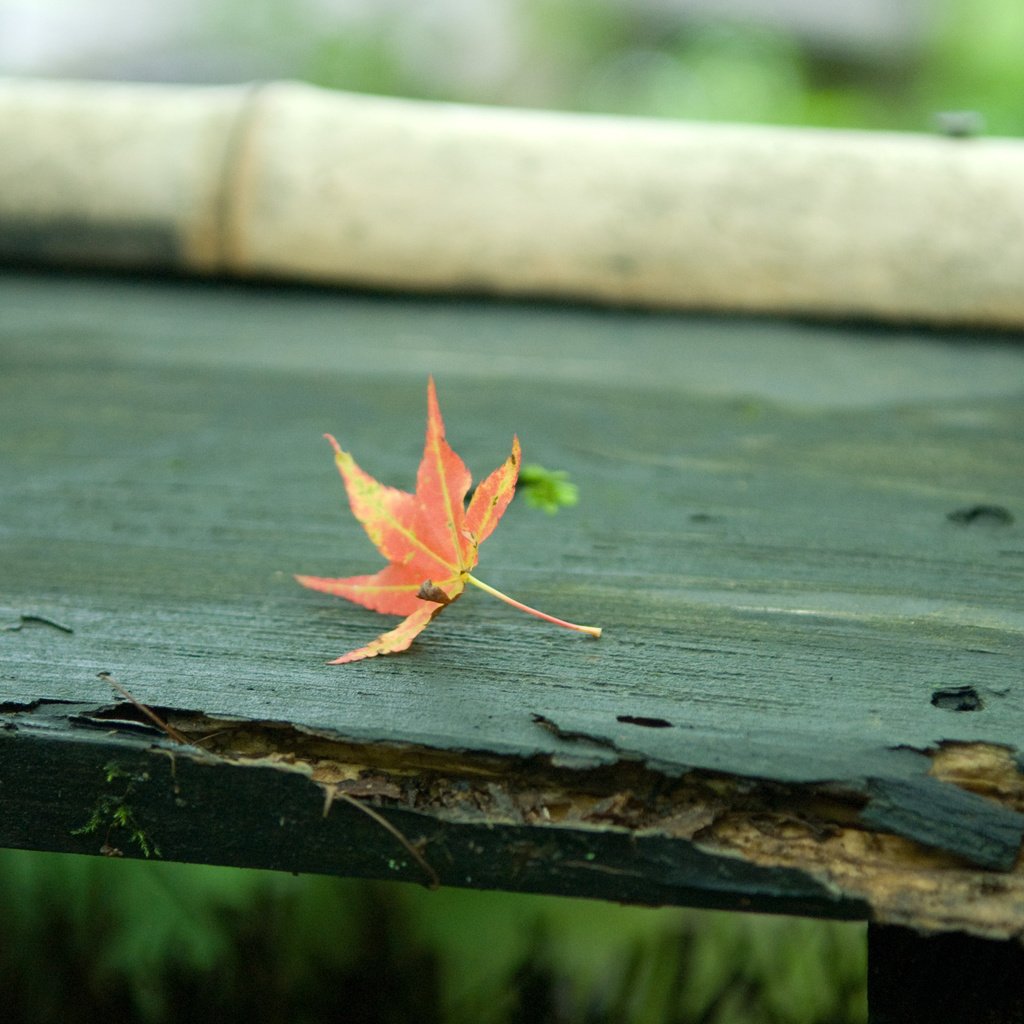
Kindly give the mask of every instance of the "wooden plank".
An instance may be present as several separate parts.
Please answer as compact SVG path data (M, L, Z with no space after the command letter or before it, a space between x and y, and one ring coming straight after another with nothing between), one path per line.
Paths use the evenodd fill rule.
M316 758L317 783L312 785L301 742L293 738L287 759L278 748L265 757L253 756L252 744L260 731L231 730L231 743L248 746L247 757L213 755L203 749L176 747L144 729L113 737L110 709L52 704L15 723L3 747L4 786L20 794L0 828L3 843L36 849L74 850L111 856L167 856L179 861L204 862L410 881L430 887L448 885L603 898L623 902L784 911L843 918L864 917L865 907L797 870L778 870L715 854L655 832L640 835L595 816L563 828L544 828L529 820L529 805L555 804L556 776L523 772L520 790L495 792L501 769L494 763L488 776L477 763L473 788L446 779L439 764L425 768L406 755L400 771L365 771L357 781L347 771L353 764ZM40 779L58 780L59 801ZM367 802L382 799L386 806L367 814ZM223 735L229 723L217 722L211 728ZM342 780L327 783L331 768ZM588 793L592 807L601 798Z
M542 765L568 816L559 837L582 829L595 850L647 830L715 855L702 884L711 892L723 857L807 879L817 898L793 890L792 907L833 914L837 904L890 921L1008 936L1024 922L1024 885L1015 866L1024 820L1020 771L1024 550L1024 350L1009 339L327 293L315 291L12 274L0 279L0 545L0 691L14 735L73 750L83 727L73 713L58 727L36 727L42 699L95 709L113 701L98 672L108 671L145 703L165 709L192 740L208 734L213 720L260 724L259 759L286 762L301 735L343 745L327 758L389 777L429 753L443 758L434 780L487 779L499 788ZM381 563L348 511L321 432L333 431L371 473L398 486L410 486L422 443L425 377L435 373L451 440L478 477L501 461L516 430L528 460L571 472L582 502L552 519L516 501L482 552L480 577L533 605L606 628L600 642L553 629L474 592L446 611L408 654L330 669L322 662L374 637L386 620L348 604L298 589L290 574L370 572ZM511 824L555 829L554 798L533 808L519 788L503 811ZM673 794L674 804L636 795L636 771ZM225 859L213 838L204 854L161 844L167 857ZM582 803L618 796L623 806L588 820ZM36 846L8 824L2 842ZM213 742L220 757L243 757L228 740ZM400 798L369 796L384 808L408 810ZM307 750L307 786L324 795ZM444 817L443 798L434 794L425 813ZM64 836L48 848L87 848ZM501 816L497 795L480 812Z

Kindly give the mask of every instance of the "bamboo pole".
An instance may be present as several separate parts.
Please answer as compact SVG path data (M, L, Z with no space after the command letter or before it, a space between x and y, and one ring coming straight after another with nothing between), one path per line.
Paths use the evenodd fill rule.
M1024 141L690 123L441 104L330 92L290 82L234 87L196 87L0 80L0 258L136 266L411 290L566 298L659 308L811 315L1010 328L1024 327Z

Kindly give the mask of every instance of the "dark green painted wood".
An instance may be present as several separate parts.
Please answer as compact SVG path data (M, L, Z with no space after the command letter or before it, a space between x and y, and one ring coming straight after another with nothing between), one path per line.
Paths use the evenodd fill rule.
M867 799L869 822L991 867L1008 867L1021 841L1021 816L928 778L925 751L951 739L1019 746L1024 730L1024 350L1018 339L993 338L204 284L10 273L0 280L0 621L0 689L0 701L107 701L106 670L149 704L288 723L356 739L529 756L542 753L581 767L635 758L671 775L692 767L786 782L835 781ZM374 475L410 487L421 448L427 372L436 374L450 439L478 476L500 463L516 430L528 460L571 472L582 502L551 519L516 502L483 550L478 576L529 603L606 629L600 642L545 626L473 591L446 611L407 655L328 669L322 662L374 637L388 620L294 585L291 573L346 574L374 570L381 562L348 512L322 431L333 431ZM977 711L953 711L943 692L971 688ZM667 729L635 724L643 718L667 720ZM970 513L983 505L1004 510L1005 516Z
M4 786L23 795L0 820L0 845L95 854L168 857L185 862L209 862L292 871L394 879L419 883L580 896L643 904L678 904L723 909L739 908L846 918L863 918L867 908L797 871L760 868L735 857L717 856L664 836L581 829L546 829L487 820L452 820L395 806L379 812L421 851L419 862L380 824L350 805L335 799L325 817L323 793L299 771L282 771L279 766L229 764L198 749L179 747L149 728L113 736L109 723L90 722L90 705L51 705L40 708L28 719L0 730L0 756ZM129 829L113 820L117 808L127 808L132 818ZM60 800L39 780L51 780Z

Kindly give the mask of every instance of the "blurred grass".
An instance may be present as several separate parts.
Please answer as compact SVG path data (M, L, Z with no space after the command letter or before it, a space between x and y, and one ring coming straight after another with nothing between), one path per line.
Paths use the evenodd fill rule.
M631 908L591 901L456 890L429 892L412 886L200 866L0 850L0 961L6 1021L135 1021L152 1024L188 1019L193 1024L226 1019L303 1022L444 1022L448 1024L673 1024L851 1024L865 1020L865 947L863 926L716 912Z
M979 111L991 135L1024 135L1024 25L1019 0L902 0L861 17L836 17L852 26L845 31L810 30L787 29L778 5L762 0L763 18L714 16L715 5L617 0L499 0L484 4L460 0L226 0L190 3L170 17L151 0L132 5L131 17L119 18L116 0L102 0L90 22L74 0L46 0L46 15L31 14L32 4L0 0L0 22L7 16L12 43L0 50L14 66L41 75L203 82L294 77L329 88L439 100L691 119L869 129L933 130L935 113L951 110Z
M969 109L981 113L990 135L1024 135L1024 24L1018 0L942 0L936 3L931 26L920 41L903 49L817 52L785 32L746 20L704 18L681 20L653 10L587 0L522 0L507 49L497 48L485 72L466 53L474 47L471 24L463 34L388 6L380 16L309 34L315 41L296 59L299 76L325 87L422 98L673 118L865 129L932 131L936 112Z

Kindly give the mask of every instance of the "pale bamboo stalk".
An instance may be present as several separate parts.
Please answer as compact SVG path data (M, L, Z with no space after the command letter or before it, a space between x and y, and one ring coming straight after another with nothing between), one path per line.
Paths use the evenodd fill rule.
M1018 328L1024 321L1024 141L702 124L439 104L329 92L294 83L219 88L0 80L0 259L47 258L430 291L559 297L651 307L814 315Z

